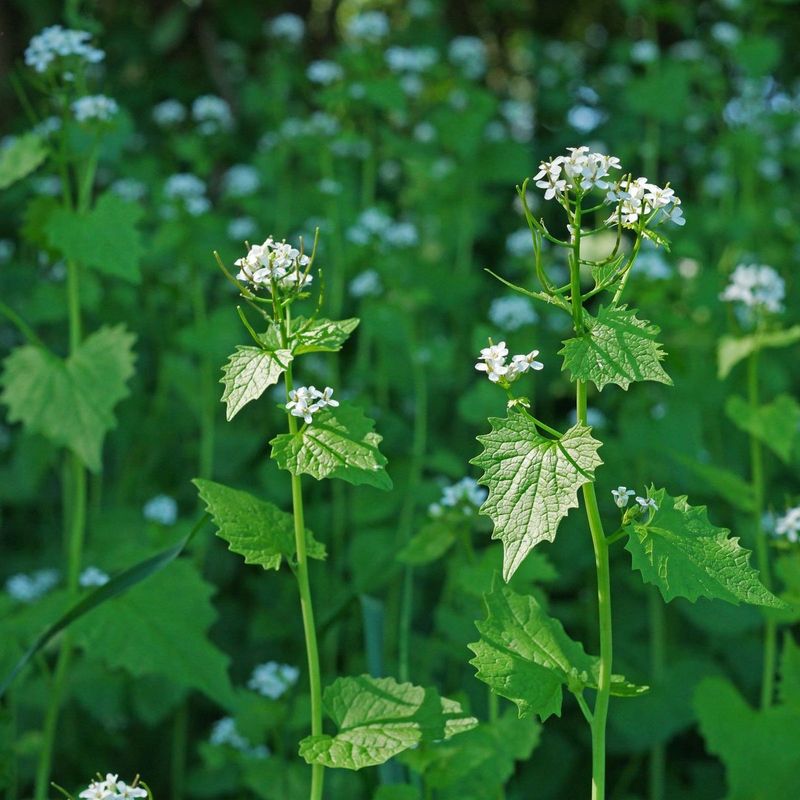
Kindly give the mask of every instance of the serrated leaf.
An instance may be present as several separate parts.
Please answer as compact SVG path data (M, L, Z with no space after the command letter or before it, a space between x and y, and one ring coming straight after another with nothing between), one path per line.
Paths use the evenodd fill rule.
M456 534L452 526L440 521L433 521L424 525L418 533L414 535L398 553L397 558L400 562L413 565L421 565L430 563L442 557L450 548L456 539Z
M477 720L465 714L459 703L439 696L435 690L398 682L391 678L375 678L363 676L340 678L324 690L323 701L325 711L338 727L337 735L308 736L300 742L300 755L309 763L355 770L383 763L399 753L423 742L449 738L458 733L469 730L477 725Z
M781 608L785 605L761 584L757 571L749 565L750 551L741 547L736 537L729 537L730 530L714 526L708 519L705 506L690 506L686 496L671 497L664 491L650 487L647 494L659 506L651 521L645 517L626 526L629 536L625 547L631 554L633 568L640 571L644 582L657 586L666 602L680 596L694 602L699 597L714 598L737 604L741 601L751 604Z
M734 366L758 349L767 348L781 348L800 342L800 324L787 329L763 332L742 337L724 336L720 338L718 349L718 378L723 379L729 375Z
M108 192L100 196L93 210L82 214L65 208L57 208L49 217L45 230L49 245L59 251L67 258L105 274L137 284L141 281L139 262L144 249L137 224L143 214L143 209L138 205L125 201L115 194Z
M228 542L230 551L243 556L247 564L261 565L265 570L276 570L280 567L282 558L292 559L296 554L293 517L275 506L248 493L206 479L193 479L199 494L217 527L217 535ZM312 533L306 529L307 556L324 561L326 557L326 546L314 539Z
M31 132L15 138L10 144L0 149L0 190L4 189L26 176L38 168L48 155L48 149L42 137L37 134Z
M775 706L759 711L752 709L728 681L721 678L705 679L697 688L694 703L702 733L708 750L718 756L725 765L728 788L726 800L774 800L800 797L800 774L797 751L792 735L800 728L800 710L790 707Z
M787 464L791 462L794 448L800 432L800 405L789 395L779 395L770 403L762 405L755 409L744 399L735 395L727 398L725 405L725 413L735 425L745 432L751 434L768 447Z
M564 357L562 369L569 371L572 380L591 381L600 390L610 382L626 390L631 382L649 380L671 385L672 381L662 367L661 362L665 354L655 339L660 329L651 323L637 318L634 311L624 306L613 306L601 307L596 318L584 312L584 318L587 330L581 335L563 342L564 346L558 353Z
M9 422L21 421L29 431L41 434L57 445L70 448L91 471L99 472L101 468L101 452L104 436L116 423L112 409L129 393L127 382L132 374L135 357L132 348L135 337L120 326L103 328L91 335L64 361L43 348L33 345L25 345L12 352L5 361L2 378L3 392L1 399L9 408Z
M292 323L292 333L293 351L295 355L317 352L335 352L339 351L360 322L358 318L350 318L342 320L332 320L324 318L316 319L306 327L308 321L301 317L297 317Z
M75 623L73 630L77 643L103 661L112 669L122 669L135 677L147 675L161 675L181 686L196 688L224 706L232 708L235 698L227 672L229 658L209 641L207 633L217 616L210 600L215 589L203 579L190 561L175 561L159 574L121 596L112 599L95 609L92 614Z
M531 550L541 542L554 540L560 522L570 509L578 506L577 492L582 485L594 480L594 469L603 462L596 453L601 443L590 436L590 428L576 424L558 440L541 437L532 418L524 413L513 413L505 418L490 418L491 433L476 437L484 445L484 451L469 462L485 470L479 481L489 489L488 497L481 508L481 513L490 516L496 526L492 538L502 540L504 549L503 578L508 581Z
M272 456L280 467L296 475L308 474L318 480L330 477L339 478L355 485L367 485L386 490L391 488L392 482L385 470L386 459L377 449L382 437L373 430L375 424L357 407L342 403L338 408L326 408L314 415L312 423L305 426L295 434L282 434L271 440Z
M599 674L599 658L586 654L582 645L569 637L559 621L549 616L533 596L518 594L509 588L501 585L484 597L487 610L487 619L475 623L481 637L480 641L467 645L476 655L470 662L477 670L477 676L496 693L514 702L522 719L536 713L544 722L552 713L560 717L564 686L579 694L584 688L596 688ZM647 687L636 686L621 676L612 676L612 695L633 696L647 691Z
M229 422L246 404L260 397L268 387L277 383L281 376L293 359L292 352L284 348L272 351L253 346L238 346L222 369L223 377L220 381L225 387L221 400L226 404L226 418Z

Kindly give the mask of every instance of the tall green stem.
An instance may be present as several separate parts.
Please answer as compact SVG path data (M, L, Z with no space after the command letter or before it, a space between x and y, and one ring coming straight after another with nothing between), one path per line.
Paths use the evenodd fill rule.
M764 509L765 484L763 450L760 440L751 433L749 437L750 449L751 482L754 496L754 517L753 521L757 559L762 582L768 589L772 590L772 582L768 548L762 521ZM774 683L776 667L777 643L777 627L774 619L767 615L765 623L763 650L763 666L761 692L761 708L768 708L772 703L774 695ZM757 412L759 404L758 365L759 350L755 349L748 358L748 401L753 415Z
M309 576L305 533L304 512L301 479L299 475L292 474L291 481L295 542L297 561L295 571L300 599L308 666L311 710L311 735L317 736L322 734L322 717L321 680L319 654ZM310 800L323 800L324 766L314 763L312 770ZM285 380L287 395L293 389L292 371L290 365L285 374ZM298 431L296 418L287 413L289 432L294 436ZM284 344L287 341L289 322L287 309L283 330Z

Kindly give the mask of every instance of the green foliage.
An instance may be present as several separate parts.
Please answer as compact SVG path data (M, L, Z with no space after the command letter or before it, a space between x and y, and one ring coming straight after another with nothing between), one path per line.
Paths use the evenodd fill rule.
M49 244L67 258L105 274L136 284L142 279L139 264L144 248L137 225L144 212L141 207L126 201L108 191L98 199L94 209L85 213L62 208L54 210L47 221L45 230Z
M358 325L360 319L352 318L335 321L319 317L309 324L302 316L292 320L292 350L295 355L318 352L338 352Z
M492 432L478 437L485 450L470 461L485 471L479 481L488 487L489 494L480 512L491 517L495 526L493 538L502 540L504 548L503 578L508 581L531 550L542 541L553 541L560 521L570 509L578 506L577 492L582 485L594 479L594 469L602 463L597 453L601 443L590 436L590 428L578 424L569 429L558 439L548 439L541 435L529 414L511 412L507 418L489 418Z
M800 405L790 396L783 394L778 396L771 402L753 409L749 403L739 396L733 395L726 400L725 411L728 417L742 430L752 435L768 447L787 464L791 463L794 449L800 435Z
M430 563L442 557L450 548L456 540L456 533L451 525L439 520L434 520L424 525L408 542L398 553L398 560L406 564L419 565Z
M727 800L771 800L800 796L800 772L797 768L797 751L791 739L787 740L787 732L800 730L800 709L786 706L771 707L760 711L752 709L729 681L721 678L704 679L695 693L695 705L701 730L709 750L720 758L725 765L728 788Z
M670 497L665 490L648 489L648 497L654 499L658 507L651 520L646 516L625 526L629 537L625 548L631 553L633 567L641 572L644 581L657 586L666 602L678 596L694 601L699 597L722 599L735 604L741 602L778 608L785 605L760 583L757 571L749 565L749 551L738 545L738 539L729 537L729 530L715 526L709 522L705 506L690 506L686 496Z
M572 380L591 381L600 390L610 382L627 390L632 381L654 381L671 385L672 381L661 366L665 354L655 339L660 329L651 323L637 318L634 311L624 306L610 306L606 307L601 306L596 317L584 312L586 331L582 334L566 341L560 353L564 358L563 369L569 371Z
M445 739L475 727L477 720L463 712L459 703L439 696L435 690L397 682L392 678L374 678L363 674L359 677L339 678L324 691L323 702L325 711L338 727L337 735L308 736L300 743L300 754L308 762L355 770L382 763L401 752L424 742Z
M315 415L312 424L304 426L295 434L281 434L271 440L272 456L280 467L296 475L308 474L318 480L330 477L338 478L355 485L367 485L386 490L392 488L392 482L385 470L386 460L377 447L383 438L374 431L374 423L357 407L343 403L339 407L323 409Z
M9 145L0 148L0 190L5 189L37 169L47 157L48 149L42 138L34 133L28 133L14 139Z
M246 492L228 487L216 482L199 478L192 480L217 528L217 535L229 543L229 550L243 556L247 564L261 565L265 570L278 570L284 558L290 561L296 556L293 515L282 511L271 503L261 500ZM326 559L325 545L314 539L313 534L306 529L307 554L310 558Z
M71 449L91 471L101 471L101 452L104 436L115 424L113 410L119 401L128 395L127 381L133 373L134 355L132 350L134 338L123 326L103 328L91 335L64 361L38 345L25 345L12 352L5 361L1 382L3 387L2 401L8 405L10 422L21 421L29 431L42 434L55 444Z
M178 560L149 580L98 607L93 613L77 622L74 627L75 638L80 646L100 659L111 669L123 669L133 676L156 675L166 677L178 686L195 688L222 705L231 708L235 700L227 671L228 657L209 641L207 634L217 615L211 603L214 588L204 580L190 562Z
M762 332L741 337L723 336L719 339L718 354L718 377L723 380L729 375L734 366L754 352L764 348L781 348L789 346L800 341L800 324L787 329Z
M730 470L688 458L679 454L675 454L675 458L683 466L690 470L695 477L710 489L716 492L729 503L743 511L752 511L755 503L754 493L752 485Z
M252 346L238 346L223 368L223 377L220 382L224 384L224 391L221 399L226 405L226 417L229 422L247 403L260 397L268 387L276 383L293 359L292 351L285 349L279 349L272 351Z
M800 649L791 634L787 632L784 637L780 666L780 673L779 694L781 702L787 706L791 706L800 711Z
M569 637L559 621L549 616L534 597L517 594L509 588L500 586L493 589L485 598L487 619L475 623L482 639L467 646L476 654L471 663L477 668L477 676L495 692L517 704L521 719L536 713L543 721L553 714L560 716L564 686L577 695L587 688L597 688L600 659L586 654L582 645ZM612 676L612 694L631 696L645 692L648 688L633 685L620 676Z

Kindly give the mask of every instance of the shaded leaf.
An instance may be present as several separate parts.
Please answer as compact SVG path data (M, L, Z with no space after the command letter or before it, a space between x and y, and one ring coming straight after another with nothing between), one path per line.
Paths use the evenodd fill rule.
M401 752L426 741L445 739L476 726L478 721L463 712L459 703L439 696L435 690L398 682L391 678L374 678L364 675L358 677L340 678L324 690L323 701L325 711L338 727L336 736L323 735L307 737L300 742L300 755L309 763L355 770L382 763Z
M673 457L682 465L689 469L704 485L716 492L729 503L743 511L752 511L754 507L754 491L752 485L734 472L714 465L701 462L687 457L679 453L672 453Z
M481 509L481 513L490 516L496 526L492 538L502 540L504 549L503 578L508 581L531 550L542 541L553 541L560 521L570 509L578 506L577 491L582 485L594 480L594 469L602 463L597 453L601 443L590 436L590 428L577 424L564 433L560 439L549 439L541 436L532 418L524 413L511 413L507 418L490 418L491 433L476 437L484 445L484 451L469 462L485 470L480 480L489 490L488 496Z
M65 361L36 345L25 345L12 352L4 362L2 401L9 407L9 422L21 421L29 431L41 434L57 445L70 448L91 471L99 472L101 468L101 452L104 435L117 424L112 412L117 403L129 394L127 382L133 373L134 355L132 348L135 337L121 326L103 328L88 337Z
M220 381L225 387L221 400L226 404L226 418L229 422L246 404L260 397L268 387L277 383L281 376L293 359L292 353L284 348L272 351L253 346L238 346L222 369L223 377Z
M420 565L429 563L438 559L448 551L456 539L456 533L450 525L440 521L435 521L425 524L407 543L399 552L397 557L400 562L413 565Z
M728 530L709 523L705 506L690 506L686 496L670 497L665 491L649 487L648 497L654 499L658 507L650 521L647 516L628 525L625 529L629 536L626 548L631 554L633 567L641 572L644 582L657 586L666 602L681 595L693 602L699 597L722 599L735 604L740 602L781 608L785 605L761 584L757 571L749 565L750 552L740 546L736 537L730 538Z
M386 459L377 449L382 437L373 430L375 424L357 407L342 403L339 407L323 409L315 415L311 424L303 426L296 434L282 434L271 440L272 456L281 468L297 475L308 474L318 480L330 477L339 478L355 485L365 484L382 489L391 489L392 482L385 470Z
M791 634L787 632L784 637L780 663L780 669L779 696L782 703L788 706L792 706L800 712L800 649Z
M358 318L350 318L342 320L331 320L324 318L317 319L305 328L307 321L301 316L292 321L292 347L295 355L316 352L335 352L339 351L360 322Z
M46 230L49 245L58 250L67 258L105 274L137 284L141 281L139 262L144 249L137 225L144 212L139 205L128 202L111 192L101 195L92 211L82 213L64 208L55 209L47 221Z
M31 132L13 139L9 145L0 148L0 190L4 189L36 170L46 158L48 154L47 146L41 136Z
M786 463L791 463L794 448L800 432L800 406L794 398L784 394L776 397L771 403L762 405L755 409L740 396L729 396L725 404L725 412L734 424L745 432L751 434L768 447Z
M627 389L631 382L650 380L672 385L672 381L663 369L661 362L666 355L655 340L660 328L648 322L638 319L633 311L624 306L613 306L601 307L596 318L584 312L586 332L564 342L564 347L558 353L564 357L563 370L569 370L572 380L591 381L600 390L610 382Z
M198 478L193 481L217 528L217 535L229 543L229 550L244 557L245 563L259 565L267 570L280 568L282 558L293 559L296 554L293 517L272 504L243 491L234 489L212 481ZM326 558L325 546L314 539L313 534L306 529L307 556L321 560Z
M718 348L718 378L723 379L729 375L734 366L758 349L765 348L781 348L791 345L800 341L800 324L787 329L765 332L741 337L725 336L720 338Z

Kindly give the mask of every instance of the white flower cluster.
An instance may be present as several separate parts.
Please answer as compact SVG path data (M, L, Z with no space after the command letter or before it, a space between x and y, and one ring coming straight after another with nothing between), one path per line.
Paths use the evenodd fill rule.
M776 520L774 532L776 536L785 536L789 542L795 543L800 542L800 506L796 506L786 511L787 512Z
M251 689L266 697L277 700L290 688L295 685L299 677L300 672L297 667L272 661L270 661L255 667L247 685Z
M437 502L431 504L428 509L430 516L437 518L441 517L450 509L455 510L466 516L473 516L487 498L487 490L470 477L466 477L453 484L443 488L441 499Z
M224 174L222 178L222 182L225 193L232 197L239 198L249 196L255 193L260 188L261 182L260 176L256 168L247 164L236 164L228 169Z
M644 176L634 180L625 178L607 192L606 202L618 205L606 222L610 224L616 224L621 220L623 226L633 226L643 220L657 224L668 220L679 226L685 225L680 199L671 188L659 186L649 182Z
M217 746L228 746L243 753L248 756L261 759L269 757L271 751L264 745L254 745L249 741L237 730L235 722L232 717L227 716L220 719L214 723L209 739L210 744Z
M323 392L313 386L295 388L289 392L289 401L285 406L292 416L303 418L306 424L312 424L314 414L326 407L338 407L340 403L332 398L333 389L327 386Z
M448 50L448 57L451 63L460 69L464 76L471 79L477 79L483 76L487 69L487 48L483 41L477 37L467 36L461 36L453 39L450 43Z
M419 241L419 235L416 227L413 223L405 221L396 221L379 209L373 207L365 210L360 214L355 223L348 228L346 236L351 243L359 245L375 244L386 249L401 249L416 246Z
M79 586L86 588L99 587L105 585L110 579L107 573L94 566L90 566L83 570L79 577Z
M355 14L346 24L346 34L354 40L378 43L390 33L390 24L388 16L382 11L371 10Z
M30 574L18 573L8 578L5 584L6 591L13 600L23 603L31 603L43 596L56 586L59 580L59 573L54 569L40 569Z
M270 290L274 280L279 287L286 289L302 289L311 283L313 278L308 272L310 258L284 241L277 242L270 236L262 244L251 246L246 256L233 262L239 269L237 279L250 284L256 289L263 286Z
M202 95L194 100L191 108L192 118L197 124L198 131L203 135L213 135L219 132L230 130L233 126L233 117L229 104L223 99L215 95Z
M165 183L164 192L168 199L180 201L187 213L193 216L199 216L208 211L211 205L206 195L206 184L201 178L189 173L178 173L169 177Z
M529 142L532 138L534 133L535 119L534 109L531 103L514 100L505 100L500 107L500 111L508 124L511 135L514 140L521 143Z
M525 297L515 294L495 298L490 305L488 313L489 319L496 327L509 331L514 331L526 325L538 322L538 316L531 302Z
M360 298L372 296L378 296L382 293L383 289L381 278L378 272L373 269L368 269L360 273L350 281L348 289L351 296L355 298Z
M765 265L749 265L739 264L731 275L730 282L719 298L729 302L740 302L750 308L759 309L774 313L780 313L783 309L783 302L785 295L785 285L783 280L777 272L772 267Z
M132 202L137 202L143 199L147 193L147 187L145 183L133 178L119 178L112 183L109 188L114 194L127 201Z
M623 508L627 507L630 498L636 494L635 491L624 486L619 486L611 492L615 503L619 508ZM636 496L635 501L642 511L649 509L658 510L658 506L653 498L647 498L640 496Z
M24 54L25 63L39 73L45 73L51 65L59 59L64 58L75 57L91 64L100 63L105 57L105 53L101 50L90 45L91 33L79 30L66 29L59 25L55 25L46 28L32 38Z
M178 513L178 505L174 498L164 494L160 494L153 497L146 502L143 508L143 515L145 519L166 526L171 526L177 521Z
M391 72L400 73L422 73L434 66L438 61L439 56L435 48L426 46L411 47L391 46L384 52L384 59Z
M134 785L129 785L118 779L118 775L108 773L104 779L92 781L88 787L78 795L84 800L127 800L131 798L148 798L148 792L142 787L135 785L138 781L134 781Z
M107 121L117 114L119 107L115 100L104 95L89 95L77 99L71 105L73 113L77 121L82 123L92 121Z
M534 177L537 187L545 189L545 200L562 198L568 191L587 191L594 188L605 190L614 182L607 180L611 169L620 169L619 158L596 152L590 152L587 146L576 147L567 148L569 155L556 157L548 161L542 161L539 166L539 171Z
M502 381L509 383L513 382L522 374L530 370L543 370L543 363L535 360L540 351L535 350L525 354L514 355L510 364L506 364L506 359L509 353L505 341L496 344L480 350L480 359L475 365L475 369L481 372L485 372L490 381L496 383Z
M309 81L325 86L329 85L343 78L344 74L343 68L335 62L328 60L317 60L310 63L306 71L306 75Z
M303 40L305 33L305 23L302 17L292 13L287 12L281 14L266 22L264 26L264 32L272 38L282 40L288 44L293 45L297 45Z
M175 99L167 99L160 102L154 106L151 113L154 122L160 127L171 127L181 123L187 118L187 111L184 105L179 101Z
M227 227L227 235L233 240L239 242L243 242L250 239L257 231L257 222L251 217L244 216L231 219Z

